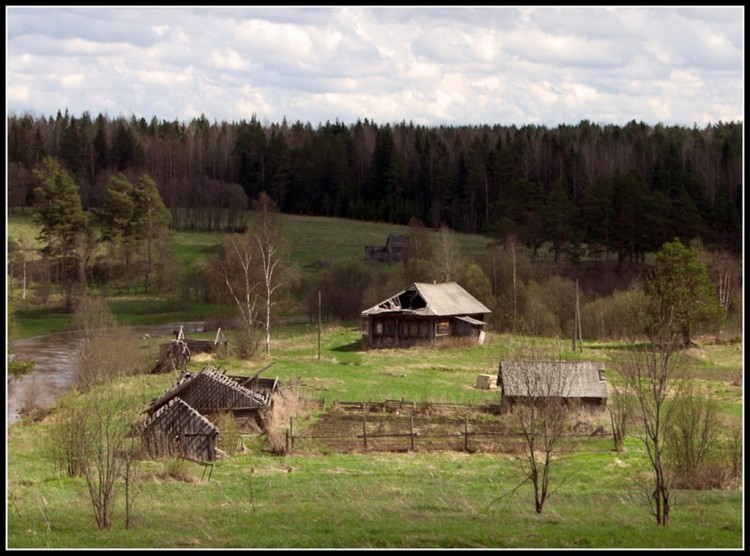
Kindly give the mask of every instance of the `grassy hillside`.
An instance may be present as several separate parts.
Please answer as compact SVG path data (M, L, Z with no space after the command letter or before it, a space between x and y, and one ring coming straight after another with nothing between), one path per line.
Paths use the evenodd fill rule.
M282 229L287 242L289 261L298 267L303 278L318 272L321 266L340 260L364 258L366 245L384 245L388 234L407 234L409 227L344 219L293 215L279 215ZM116 295L110 290L108 294L112 300L111 307L120 322L124 324L150 324L180 320L202 320L228 311L224 309L175 300L179 295L179 290L168 298ZM173 256L183 273L190 273L206 263L228 235L221 232L175 231ZM29 302L19 304L17 313L20 337L67 329L71 319L60 310L60 300L53 297L42 307L34 304L33 288L29 293ZM10 215L6 231L9 239L22 240L27 247L38 248L38 229L29 216ZM487 243L487 237L465 234L455 234L463 256L472 259L481 258ZM385 275L399 272L400 265L373 264L373 268ZM38 258L38 253L30 250L25 253L28 260Z
M55 411L41 418L19 421L8 430L8 547L17 548L485 548L740 548L743 543L743 490L677 490L668 527L656 527L643 495L648 475L647 458L638 440L629 437L625 453L605 449L558 454L553 461L551 495L542 515L534 512L532 486L523 483L527 470L520 459L512 454L414 451L407 452L309 453L302 451L283 456L270 453L264 435L244 438L244 451L214 465L209 481L196 463L170 459L140 462L130 528L125 530L123 500L117 505L112 530L96 530L84 479L61 476L48 447L58 415ZM210 361L232 374L249 375L273 362L263 376L278 377L285 384L299 377L301 395L328 401L402 399L413 401L493 403L499 399L498 391L473 389L477 373L496 373L498 362L525 339L492 333L484 346L362 351L357 323L329 324L322 330L321 353L318 359L316 326L292 325L277 331L271 356L247 363L234 360ZM741 415L742 389L734 382L743 365L739 346L708 346L691 353L698 379L721 402L726 414ZM117 389L141 407L173 386L174 376L141 374L117 381ZM617 345L586 343L582 357L608 360L618 349ZM297 415L297 434L303 434L318 420L319 412L308 410ZM161 338L143 340L144 348L155 354ZM549 348L565 351L566 343L546 341ZM208 362L193 360L190 369L198 371ZM278 432L283 437L287 422L281 421Z
M627 438L625 453L611 450L561 452L553 461L551 496L542 515L534 512L532 487L523 481L529 470L513 454L411 451L404 453L358 452L272 454L265 436L245 436L242 452L214 464L209 481L196 463L172 459L139 462L130 527L126 529L123 497L116 505L112 529L97 531L84 479L63 475L50 449L60 412L56 410L14 423L7 431L7 547L15 548L541 548L740 548L744 545L743 489L676 491L668 527L656 527L646 504L648 465L643 446L633 437ZM273 329L271 354L248 362L231 359L209 361L230 373L249 376L272 363L262 376L299 384L301 397L327 401L381 401L387 399L437 403L490 404L499 402L499 391L474 389L477 374L496 374L499 361L527 339L490 333L484 346L454 345L363 351L358 322L324 324L319 357L317 325L310 323L290 324ZM365 245L384 243L388 233L405 233L405 227L288 215L281 217L291 249L290 258L306 272L315 272L319 262L363 256ZM686 362L702 389L719 403L723 419L743 418L742 345L716 345L696 338L700 347L688 350ZM179 300L124 295L113 298L110 305L123 325L209 318L222 309ZM174 374L140 374L115 381L114 388L139 408L174 386ZM200 266L223 239L223 234L177 232L175 254L183 270ZM21 307L21 322L25 335L70 327L70 317L55 306L28 305ZM613 357L623 347L615 343L584 342L583 358L607 361L608 380L617 380ZM9 235L33 240L36 231L27 218L10 217ZM458 235L464 256L479 257L486 243L483 237ZM297 432L303 434L322 418L319 408L298 413ZM155 360L162 338L139 339L143 352ZM569 358L568 342L546 340L548 347ZM197 372L208 363L196 357L188 367ZM282 438L288 422L281 419L275 430ZM235 344L231 330L227 332L230 347Z

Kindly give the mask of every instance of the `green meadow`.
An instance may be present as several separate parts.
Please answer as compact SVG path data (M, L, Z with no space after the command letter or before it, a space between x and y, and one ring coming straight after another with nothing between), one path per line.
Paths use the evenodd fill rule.
M558 454L553 462L550 497L541 514L535 513L532 487L523 481L529 472L520 458L509 454L411 451L400 453L376 452L275 454L263 434L243 437L243 451L212 465L209 479L203 466L184 460L139 461L128 528L123 496L118 499L111 529L97 530L85 479L67 477L57 469L50 447L59 413L54 407L9 426L6 441L7 547L12 549L129 548L203 549L216 548L398 548L739 549L744 547L743 488L675 491L669 526L658 527L648 510L648 458L637 438L628 437L625 451L586 451ZM297 416L296 426L302 435L337 401L382 401L387 399L437 403L498 404L499 391L474 389L477 374L496 374L500 360L531 339L490 332L483 346L449 344L442 347L364 350L359 322L305 322L301 319L272 329L271 353L249 361L192 359L188 369L198 371L209 364L238 375L250 375L264 368L263 377L278 377L282 384L298 384L302 398L325 401L325 408L309 409ZM284 215L282 223L291 247L290 258L306 272L314 272L318 262L361 256L365 245L383 244L388 233L406 233L405 227ZM724 418L742 419L742 346L697 338L698 347L687 351L685 360L697 382L719 402ZM110 298L110 307L121 324L134 325L218 318L232 314L232 309L166 298L122 295ZM71 328L72 319L54 304L39 306L28 303L17 307L21 337ZM139 408L173 387L175 375L142 373L117 380L113 386ZM197 268L214 250L224 234L177 232L175 254L182 268ZM569 341L534 339L563 356L607 361L607 380L617 381L616 355L624 346L613 342L584 342L583 353L573 354ZM477 256L484 251L486 237L460 236L464 256ZM8 233L35 236L27 218L11 216ZM142 350L153 359L163 338L140 339ZM210 331L190 337L214 337ZM234 331L226 330L230 348Z

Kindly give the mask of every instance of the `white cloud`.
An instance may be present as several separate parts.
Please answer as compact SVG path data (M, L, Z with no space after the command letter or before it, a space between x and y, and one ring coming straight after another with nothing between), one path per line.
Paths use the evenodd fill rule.
M55 115L58 109L116 114L129 110L144 118L188 119L204 113L210 120L239 120L253 114L270 121L354 121L366 117L379 121L414 121L424 123L539 123L551 126L588 119L623 124L633 119L687 125L743 119L744 113L744 8L568 8L459 8L365 8L348 6L325 8L7 8L6 89L8 110Z

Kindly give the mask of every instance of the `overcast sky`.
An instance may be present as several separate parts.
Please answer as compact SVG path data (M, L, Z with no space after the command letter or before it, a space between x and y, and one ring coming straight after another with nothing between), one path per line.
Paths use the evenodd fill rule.
M317 124L336 120L349 124L365 117L378 123L409 121L422 125L535 124L551 127L588 121L621 125L631 121L702 127L711 122L744 121L744 7L604 8L506 7L444 8L286 7L168 8L129 7L75 8L6 7L6 110L13 115L51 116L66 109L73 115L135 116L186 122L203 114L212 122L235 122L255 116L265 124L283 121Z

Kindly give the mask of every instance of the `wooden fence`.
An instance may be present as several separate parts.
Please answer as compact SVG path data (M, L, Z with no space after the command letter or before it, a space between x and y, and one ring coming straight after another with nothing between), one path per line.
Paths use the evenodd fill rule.
M294 418L290 418L289 426L286 432L286 452L291 453L295 451L309 452L408 451L436 451L451 450L469 452L518 453L525 450L523 433L507 430L495 423L486 419L472 420L467 416L456 418L437 415L433 416L405 416L392 414L372 415L365 414L359 415L339 415L330 419L328 425L310 427L303 435L296 432ZM598 428L590 432L578 433L572 432L561 438L558 453L582 451L597 452L614 450L614 443L611 432Z

